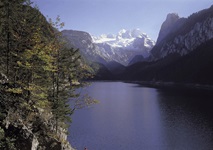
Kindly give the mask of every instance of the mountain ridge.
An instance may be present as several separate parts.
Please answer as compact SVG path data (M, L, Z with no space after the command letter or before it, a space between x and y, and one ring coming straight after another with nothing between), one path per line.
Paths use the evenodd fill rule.
M119 32L116 36L111 34L105 35L103 35L99 37L92 36L88 33L83 31L69 30L64 30L62 31L62 35L66 40L69 46L74 46L75 48L79 48L82 55L95 62L106 64L110 62L115 61L123 65L127 66L131 60L134 56L139 55L143 55L144 58L149 57L151 48L154 46L155 42L152 40L145 34L138 29L128 30L124 30L124 29L120 31Z
M97 50L94 54L100 58L104 62L96 61L101 63L110 71L113 76L113 79L130 80L155 81L169 81L201 83L213 83L210 77L208 76L207 80L203 79L199 79L195 77L196 75L202 78L206 78L203 73L208 73L213 74L207 64L209 61L209 65L213 65L213 63L207 55L212 56L210 49L212 48L213 30L213 6L192 14L187 18L181 18L177 13L171 13L167 15L166 19L162 24L158 39L152 49L144 49L145 53L139 52L133 48L138 46L140 50L143 48L147 48L146 45L147 41L151 40L143 33L137 30L121 30L116 34L118 35L108 34L97 37L91 36L90 43L94 46L91 46L90 52L95 49ZM198 66L200 70L196 70L194 64ZM191 62L198 61L194 63L187 62L187 57ZM205 57L198 56L205 53ZM132 55L133 51L135 55ZM110 75L109 73L107 79ZM116 64L118 63L123 65Z
M181 18L176 21L173 26L173 30L168 33L167 34L161 41L158 41L151 51L152 54L155 59L159 59L164 57L169 54L174 53L178 53L183 56L197 48L199 45L213 38L213 6L210 7L210 8L202 10L191 15L187 18Z
M99 37L93 36L92 35L94 43L106 43L110 45L112 47L119 47L121 48L135 50L137 45L135 45L133 44L134 40L139 39L143 39L144 45L144 47L151 48L154 46L155 42L148 37L147 34L144 33L138 29L128 30L122 29L116 34L118 35L110 34L103 34ZM130 47L131 46L133 47Z
M203 84L213 84L213 74L212 67L213 63L212 59L213 55L212 48L213 50L213 5L210 8L202 10L198 12L193 14L187 18L178 18L168 27L170 31L165 34L165 36L158 41L151 51L152 55L152 60L141 62L136 63L131 65L126 68L125 72L121 74L123 80L134 80L154 82L167 82Z

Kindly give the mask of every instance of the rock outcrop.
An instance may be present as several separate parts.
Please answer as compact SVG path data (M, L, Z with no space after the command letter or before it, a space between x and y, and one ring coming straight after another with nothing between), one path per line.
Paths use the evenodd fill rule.
M3 88L10 86L7 76L1 73L0 74L0 149L17 150L75 150L71 146L67 139L67 131L58 126L56 132L56 123L52 113L50 110L46 110L36 107L29 108L23 104L18 103L14 103L16 99L21 98L21 95L17 94L18 95L12 95L4 92ZM63 124L63 122L60 123Z
M53 128L53 124L50 123L52 122L47 122L42 119L44 117L39 117L39 116L31 123L25 123L19 116L17 111L15 115L11 108L6 117L2 122L0 125L1 129L3 129L5 139L12 139L10 143L15 149L20 150L74 150L70 145L68 141L67 140L67 135L65 131L62 129L60 127L57 133L56 132ZM51 132L52 129L52 134Z
M176 53L180 54L182 56L187 54L195 49L200 45L212 39L213 37L213 6L208 9L203 10L199 12L193 14L187 18L179 18L178 16L173 14L173 15L169 14L167 17L166 21L163 23L162 28L159 34L159 37L157 43L151 51L152 55L153 55L154 59L158 59L163 58L169 55L169 54ZM165 29L168 28L168 30Z
M166 19L163 23L160 30L157 41L157 44L161 41L171 32L172 32L173 29L175 24L180 18L177 13L171 13L167 15Z

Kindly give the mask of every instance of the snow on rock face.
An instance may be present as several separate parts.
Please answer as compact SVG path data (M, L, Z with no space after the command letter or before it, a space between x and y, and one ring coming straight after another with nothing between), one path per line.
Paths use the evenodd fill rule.
M135 41L136 40L141 39L142 43L143 41L143 46L149 49L150 48L152 48L155 44L155 42L151 40L148 36L139 29L127 30L123 29L119 31L117 35L110 34L106 35L102 35L99 37L94 37L93 35L93 41L98 44L101 43L105 43L111 46L112 47L117 48L121 48L129 50L140 50L138 49L142 50L141 47L135 47L133 46Z
M115 61L124 65L128 65L128 64L133 57L137 55L143 55L144 59L150 55L150 51L153 46L154 46L155 42L150 39L147 35L139 30L140 29L128 30L123 29L116 34L117 35L111 34L103 34L99 37L91 36L87 33L86 32L70 30L66 30L62 31L63 36L68 40L68 43L76 48L79 48L81 53L85 56L90 60L102 63L104 64L111 61Z
M128 30L122 29L116 35L110 34L104 34L98 37L93 36L92 39L93 39L93 43L97 45L98 47L108 53L110 57L113 61L116 61L124 65L127 65L130 61L131 59L137 55L141 55L145 58L146 58L150 55L150 51L155 44L156 43L152 40L144 33L139 29Z

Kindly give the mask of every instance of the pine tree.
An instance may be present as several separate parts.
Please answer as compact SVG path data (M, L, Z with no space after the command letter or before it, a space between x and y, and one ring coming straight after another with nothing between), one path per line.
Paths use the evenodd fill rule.
M67 129L67 124L70 120L70 116L76 108L85 104L89 104L91 101L87 99L78 100L72 107L69 102L70 98L78 97L80 95L75 93L75 90L82 85L82 80L84 76L85 65L82 62L78 50L71 48L65 48L62 40L61 42L60 32L56 29L61 26L60 20L58 17L55 23L48 23L43 15L41 15L39 11L31 7L31 2L26 0L0 0L0 54L0 75L6 77L5 81L0 78L0 127L3 126L2 120L6 118L11 122L16 121L18 117L27 126L28 123L32 124L36 126L38 122L35 122L36 118L40 118L39 123L42 123L41 119L45 120L45 116L41 116L39 112L50 114L54 112L50 119L51 123L55 123L55 127L54 131L57 133L59 128ZM47 134L53 131L51 127L46 134Z

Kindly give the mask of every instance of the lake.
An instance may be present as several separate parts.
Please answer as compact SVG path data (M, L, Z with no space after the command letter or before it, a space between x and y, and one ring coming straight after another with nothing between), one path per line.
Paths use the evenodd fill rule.
M82 109L76 111L72 117L73 121L70 126L68 139L73 147L79 150L83 150L85 146L90 150L213 150L213 91L193 89L159 88L158 89L145 87L138 84L118 82L94 82L91 86L84 88L83 91L88 93L92 97L100 101L100 104L95 104L90 107Z

